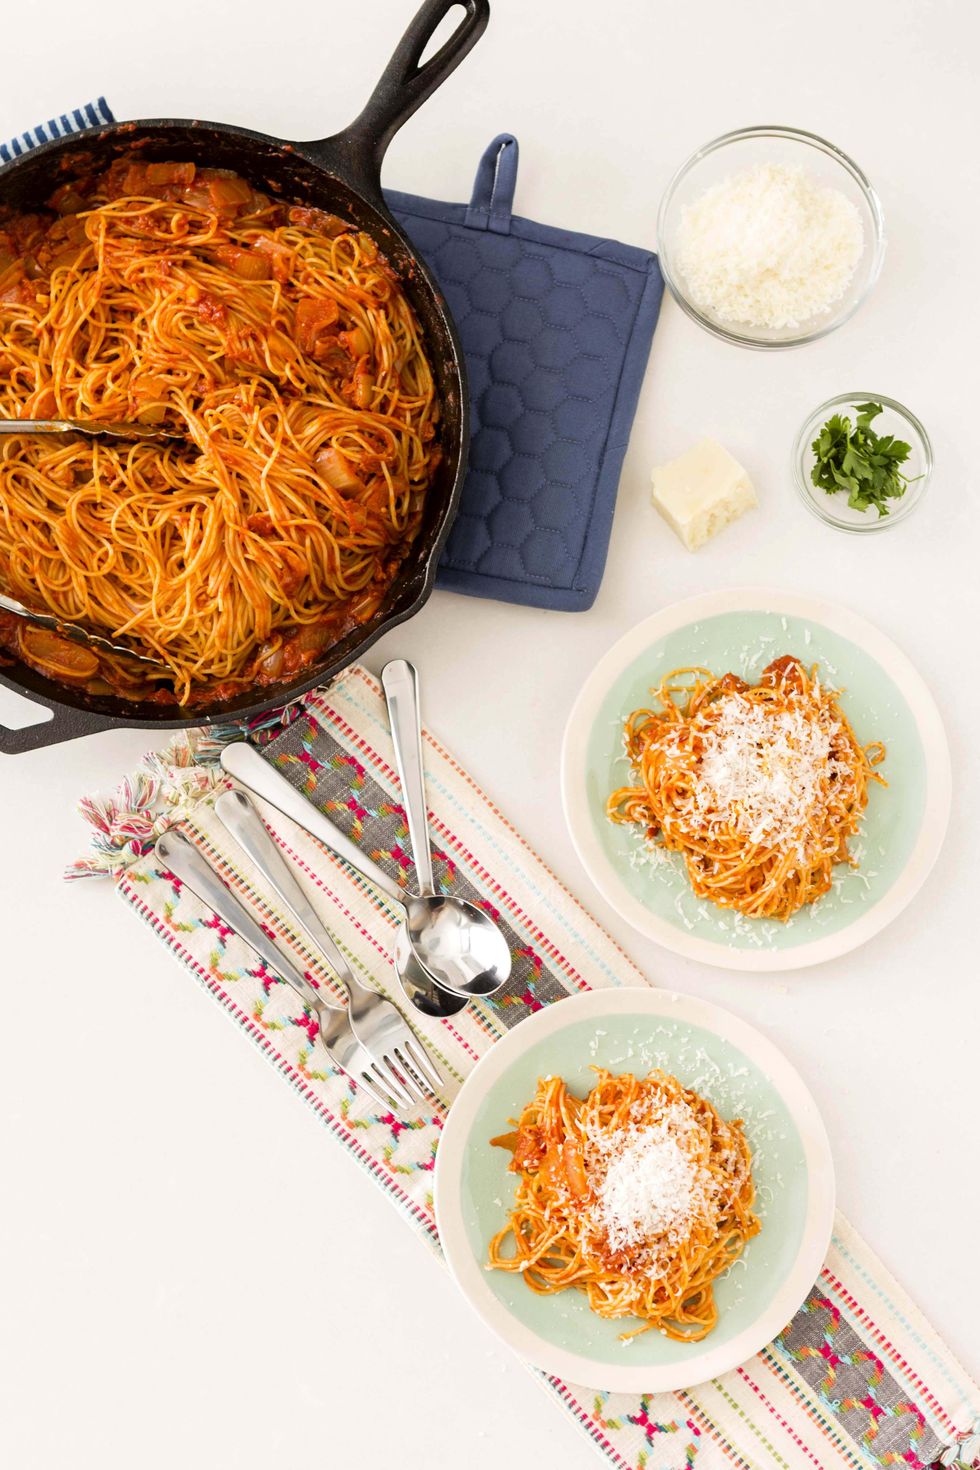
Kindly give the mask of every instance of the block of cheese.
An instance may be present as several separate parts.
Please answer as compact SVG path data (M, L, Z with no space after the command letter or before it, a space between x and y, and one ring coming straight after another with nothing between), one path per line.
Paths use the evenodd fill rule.
M653 503L689 550L694 551L748 509L759 505L749 476L735 458L717 442L706 438L677 458L653 470Z

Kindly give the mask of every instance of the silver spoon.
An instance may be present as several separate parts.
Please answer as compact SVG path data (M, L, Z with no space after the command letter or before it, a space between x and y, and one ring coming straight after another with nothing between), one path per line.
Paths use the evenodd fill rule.
M52 615L36 611L0 592L0 609L26 621L37 624L53 631L72 641L97 650L123 656L132 661L160 669L169 668L162 660L138 653L126 645L118 644L89 631L77 624L65 621Z
M255 795L266 801L359 872L405 911L419 900L408 894L321 812L290 784L288 780L262 757L257 749L246 741L235 741L221 751L221 763L225 771ZM423 1013L434 1016L454 1014L466 1004L471 995L449 988L426 971L410 942L402 941L400 934L395 949L395 964L399 979L407 996ZM503 984L509 970L509 952L507 968L499 983Z
M399 926L396 936L393 960L395 972L403 993L413 1006L423 1014L432 1018L447 1019L455 1015L469 1003L467 997L448 990L437 984L422 966L416 957L407 933L407 925L403 923Z
M466 996L486 996L499 989L509 977L511 968L510 948L496 923L476 905L455 896L437 893L432 863L425 792L417 670L404 659L388 663L380 676L384 689L415 863L419 895L408 899L405 906L408 934L411 946L424 969L444 988Z

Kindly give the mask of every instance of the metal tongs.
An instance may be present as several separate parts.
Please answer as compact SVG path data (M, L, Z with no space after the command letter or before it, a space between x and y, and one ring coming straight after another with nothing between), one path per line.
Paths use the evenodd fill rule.
M72 641L99 651L123 656L129 660L158 669L168 669L167 665L160 659L138 653L126 645L117 644L78 625L49 614L31 609L0 591L0 609L26 621L40 625Z
M102 437L132 441L141 440L186 443L190 442L184 435L152 425L146 425L134 422L105 422L84 418L72 419L0 419L0 435L58 436L77 433L96 438Z
M103 437L118 440L189 443L185 436L159 427L131 422L102 422L86 418L74 419L0 419L0 435L60 436L78 433L94 438ZM81 626L29 608L0 592L0 608L26 621L35 623L80 644L100 651L123 656L133 661L158 669L169 669L163 660L138 653L128 646L116 643L90 632Z

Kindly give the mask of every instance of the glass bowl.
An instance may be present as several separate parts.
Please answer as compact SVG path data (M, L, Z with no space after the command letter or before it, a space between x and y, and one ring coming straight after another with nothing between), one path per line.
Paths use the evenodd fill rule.
M847 155L815 134L782 126L758 126L730 132L702 147L679 168L667 187L660 206L657 230L659 259L666 284L682 309L711 334L738 345L760 349L790 348L814 341L835 330L853 315L869 293L880 273L885 248L884 219L878 197L865 175ZM840 191L855 205L861 218L864 239L862 252L847 290L831 307L797 326L781 328L754 327L722 319L692 302L677 264L677 233L685 208L726 177L763 163L802 168L815 181Z
M794 446L792 464L796 487L807 509L825 523L846 532L859 534L889 529L907 519L923 499L932 474L933 456L931 442L921 422L903 405L881 394L862 392L850 392L831 398L813 411L801 427ZM880 403L884 410L872 423L878 435L890 434L910 444L911 452L900 471L913 481L899 499L889 501L889 513L881 517L873 507L865 511L850 509L844 489L832 495L812 483L810 476L815 459L811 445L825 422L836 413L846 414L854 422L856 405L870 401Z

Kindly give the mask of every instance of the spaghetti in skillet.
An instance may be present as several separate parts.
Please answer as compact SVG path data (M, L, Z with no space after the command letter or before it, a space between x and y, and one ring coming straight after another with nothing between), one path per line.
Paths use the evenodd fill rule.
M371 238L336 216L266 197L236 175L189 164L122 160L94 179L65 185L52 197L51 212L0 219L0 414L9 418L73 417L158 424L187 438L175 444L10 437L0 440L0 587L25 603L164 660L160 678L72 644L37 627L0 619L0 641L40 671L94 691L179 702L230 697L245 687L289 678L349 629L373 616L419 526L424 498L441 454L436 440L440 412L418 323L398 280Z
M611 793L606 810L612 822L636 825L654 845L682 853L692 888L698 896L748 916L786 920L805 905L813 903L832 887L834 865L853 861L849 849L867 805L869 782L887 784L875 769L886 753L882 743L861 746L838 702L838 692L826 686L793 655L784 655L770 663L754 686L730 672L719 678L704 668L674 669L653 692L656 707L633 711L625 724L625 747L635 782Z
M514 1131L491 1141L514 1151L510 1169L519 1176L515 1201L507 1224L491 1241L488 1260L491 1268L521 1274L531 1291L547 1296L573 1287L585 1294L591 1309L604 1318L638 1317L643 1325L623 1338L654 1329L675 1340L700 1341L714 1329L718 1316L712 1283L738 1258L761 1224L755 1215L750 1153L740 1121L726 1122L708 1100L659 1070L644 1078L597 1069L597 1083L583 1100L570 1093L561 1077L541 1078Z

